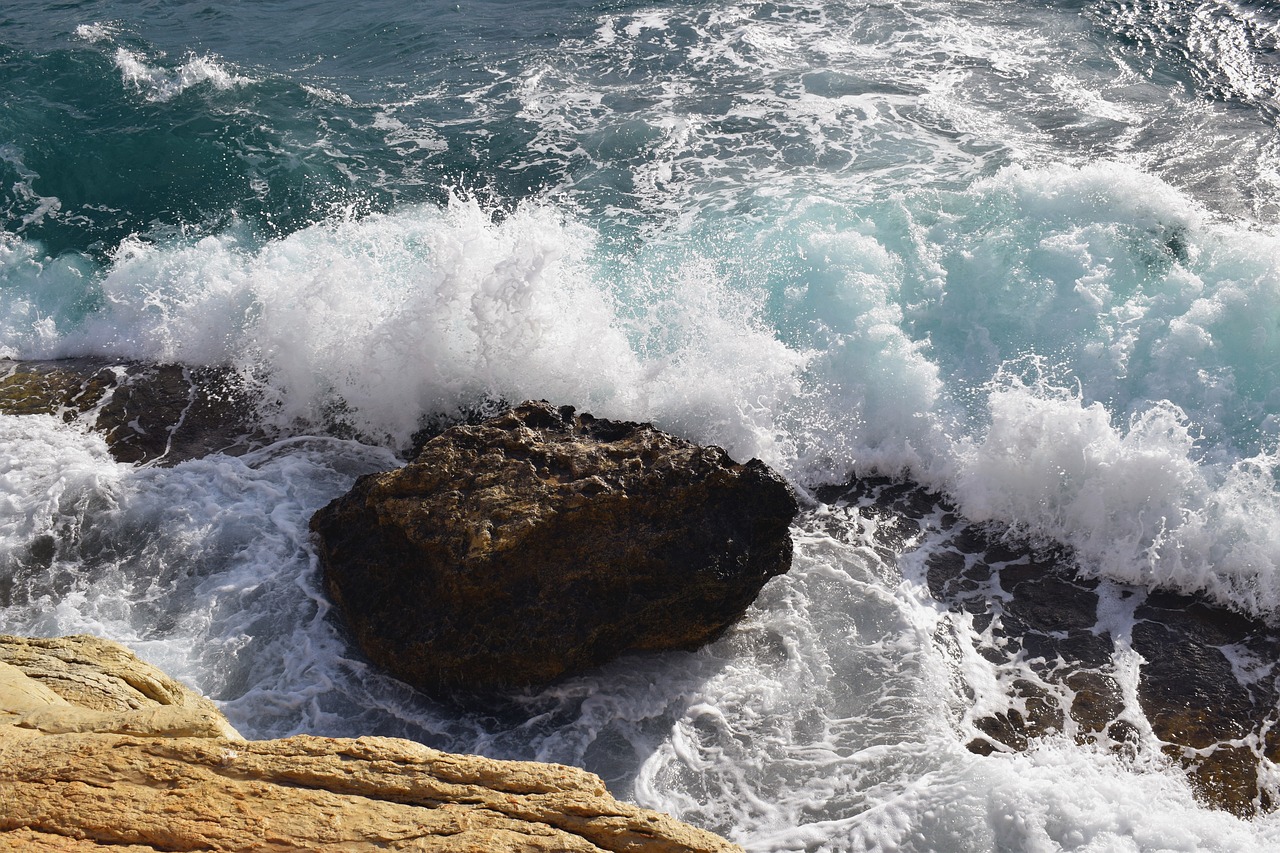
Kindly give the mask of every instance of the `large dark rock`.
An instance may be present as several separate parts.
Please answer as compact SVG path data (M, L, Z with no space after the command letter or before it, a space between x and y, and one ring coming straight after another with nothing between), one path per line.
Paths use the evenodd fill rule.
M759 460L737 465L719 448L698 446L642 424L609 421L542 403L528 403L478 425L454 427L427 442L415 460L404 469L362 477L349 492L312 517L328 587L367 657L402 679L428 691L481 691L542 684L632 651L693 649L714 639L743 614L765 582L791 566L790 522L798 509L789 488Z

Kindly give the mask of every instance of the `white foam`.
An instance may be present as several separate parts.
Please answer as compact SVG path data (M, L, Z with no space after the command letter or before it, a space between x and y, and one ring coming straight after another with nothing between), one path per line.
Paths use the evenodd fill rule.
M247 246L234 232L166 248L139 240L124 241L99 283L104 309L80 322L74 316L50 332L13 304L13 334L26 357L98 353L162 362L233 363L263 388L271 421L289 428L339 419L367 434L403 446L425 413L444 411L482 396L554 398L606 414L652 417L719 441L741 453L785 456L773 415L793 393L806 355L783 346L759 320L757 304L743 300L705 264L695 260L674 269L640 269L627 286L650 291L636 315L616 304L610 283L600 280L591 233L546 208L523 208L496 225L475 203L457 201L444 210L428 206L360 220L317 225L262 247ZM14 272L31 276L31 289L59 290L66 276L40 265L28 244L15 244Z
M206 84L216 90L227 90L250 83L252 79L230 72L215 56L190 54L176 68L170 69L148 63L142 55L121 46L115 53L114 60L124 84L153 102L167 102L191 87Z
M1195 451L1195 433L1181 409L1161 402L1133 416L1126 428L1119 426L1099 403L1086 405L1070 392L1013 385L992 391L988 398L992 422L989 431L964 451L955 493L963 513L974 519L1011 522L1025 532L1071 544L1087 571L1127 583L1170 588L1189 593L1206 592L1226 604L1254 614L1268 614L1280 607L1280 534L1280 497L1276 490L1277 457L1266 452L1225 465L1206 464Z
M21 205L18 210L10 209L10 213L15 213L20 217L23 228L41 224L46 217L61 211L62 201L55 196L42 196L34 190L34 182L40 178L39 174L27 167L23 159L23 151L13 144L0 144L0 161L5 162L17 172L19 180L11 185L10 189ZM9 234L0 234L0 243L7 242L12 239ZM6 251L3 245L0 245L0 251Z
M1168 765L1153 739L1131 757L1077 745L1068 732L1042 739L1024 753L972 754L960 744L977 732L965 726L975 713L967 688L1001 677L993 664L976 654L956 658L968 641L947 642L953 631L965 632L966 616L946 612L923 588L902 581L870 548L869 534L851 535L861 525L855 509L819 509L818 518L798 532L794 568L768 586L746 620L706 654L719 662L681 703L670 733L644 761L633 790L637 801L719 830L751 851L1187 850L1251 850L1280 841L1280 822L1273 816L1247 821L1199 807L1182 772ZM818 531L842 529L841 542ZM1112 616L1112 626L1132 616Z
M393 467L397 462L388 451L326 439L296 439L234 459L215 456L169 468L141 468L114 462L101 439L47 416L0 417L0 575L6 582L5 598L15 603L0 610L0 631L37 636L88 633L117 639L209 695L233 698L260 709L274 701L297 707L293 714L277 710L260 719L242 718L233 702L227 712L248 729L291 734L306 721L305 696L319 688L314 671L345 648L333 626L322 620L328 609L315 581L307 524L314 510L349 487L356 474Z
M1011 522L1026 532L1070 543L1090 570L1117 580L1211 594L1221 602L1257 614L1276 610L1280 541L1273 533L1280 516L1273 471L1275 397L1271 389L1280 342L1266 324L1280 293L1275 235L1217 221L1170 186L1128 167L1103 163L1087 168L1007 169L958 196L914 261L916 281L908 279L906 320L930 340L929 356L942 372L958 378L947 389L970 413L938 481L971 517ZM983 390L964 394L967 381Z
M1179 408L1163 402L1134 415L1127 427L1118 427L1100 404L1085 405L1072 393L1013 385L993 391L988 398L992 421L989 431L963 451L955 493L962 511L972 519L1011 522L1023 532L1071 544L1086 571L1127 583L1170 588L1188 593L1207 592L1223 603L1256 614L1271 614L1280 604L1277 571L1280 566L1280 497L1276 491L1276 457L1265 453L1224 466L1210 465L1197 458L1193 428Z
M119 25L113 22L94 22L78 25L74 31L76 38L93 43L113 40L119 30Z
M0 496L4 510L0 515L0 545L5 561L20 559L14 550L43 536L58 535L63 528L74 535L85 525L87 513L108 511L115 500L114 494L119 473L112 462L101 437L64 426L50 415L24 417L0 417Z

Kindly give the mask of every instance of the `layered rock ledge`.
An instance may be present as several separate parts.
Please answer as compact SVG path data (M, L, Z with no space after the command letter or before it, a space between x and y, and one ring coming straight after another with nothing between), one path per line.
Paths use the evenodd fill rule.
M559 851L655 853L729 853L740 849L712 834L610 797L598 776L574 768L530 762L511 762L442 753L405 740L386 738L337 739L303 736L267 741L245 741L234 732L213 705L113 643L86 637L39 640L0 636L0 850L227 851L379 850L428 851Z
M798 507L787 485L757 459L738 465L721 448L696 445L643 424L605 420L542 402L530 402L477 425L452 427L429 441L406 468L359 478L352 490L312 517L327 585L367 657L401 679L427 691L487 691L541 684L598 665L626 652L696 648L716 638L743 614L768 579L789 569L792 551L789 527Z

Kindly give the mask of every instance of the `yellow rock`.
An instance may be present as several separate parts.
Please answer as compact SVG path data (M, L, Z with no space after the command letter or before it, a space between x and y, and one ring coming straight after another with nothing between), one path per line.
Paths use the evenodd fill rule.
M262 851L342 850L467 851L613 851L683 853L739 850L721 838L663 815L612 799L597 776L571 767L446 754L406 740L386 738L335 739L304 736L268 741L243 741L209 702L110 642L84 637L38 640L0 636L0 851L177 850Z

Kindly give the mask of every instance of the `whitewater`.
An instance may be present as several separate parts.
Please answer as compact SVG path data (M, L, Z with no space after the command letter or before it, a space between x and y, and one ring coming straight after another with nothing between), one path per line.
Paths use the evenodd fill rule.
M1083 576L1144 589L1170 589L1271 621L1280 610L1280 167L1276 9L1267 3L1094 0L1090 2L625 2L301 3L248 7L82 0L57 6L12 0L0 14L0 358L87 357L229 367L271 441L240 455L216 454L170 466L117 464L101 438L52 416L0 416L0 632L48 636L85 632L113 638L212 697L246 736L394 734L453 751L571 763L601 774L615 794L719 832L752 851L1280 850L1280 818L1242 819L1198 805L1184 776L1151 747L1128 757L1060 734L1019 753L974 754L965 748L997 676L963 641L974 627L930 596L919 551L875 548L873 519L815 501L815 489L869 474L904 479L945 495L965 518L1071 548ZM348 642L322 591L307 520L362 474L402 464L424 422L476 406L541 397L604 417L639 420L774 466L802 497L792 572L771 582L740 625L704 651L630 658L480 713L436 703L369 667Z

